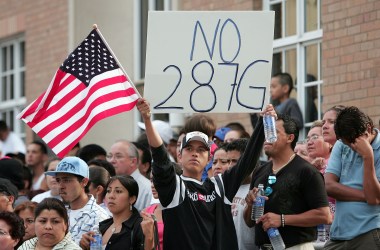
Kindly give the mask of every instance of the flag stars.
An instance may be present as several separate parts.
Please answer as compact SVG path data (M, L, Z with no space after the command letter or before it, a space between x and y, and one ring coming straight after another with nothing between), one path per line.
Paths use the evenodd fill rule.
M106 46L100 38L96 31L93 31L73 52L65 61L60 68L64 71L72 74L82 81L85 84L91 81L92 78L107 71L117 68L118 66L115 61L115 60Z

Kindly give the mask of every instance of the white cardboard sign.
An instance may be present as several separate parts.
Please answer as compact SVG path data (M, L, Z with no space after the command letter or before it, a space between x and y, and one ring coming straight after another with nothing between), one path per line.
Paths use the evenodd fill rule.
M167 12L149 11L144 97L150 102L153 113L177 113L200 112L228 113L233 112L261 112L269 100L269 85L271 76L273 45L274 21L274 11L214 11L210 12L206 11L173 11Z

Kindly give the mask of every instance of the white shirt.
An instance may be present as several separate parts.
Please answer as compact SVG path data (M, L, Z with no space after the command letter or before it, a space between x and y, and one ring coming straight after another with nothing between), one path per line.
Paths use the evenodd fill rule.
M6 140L4 141L2 141L2 155L4 156L9 153L21 153L26 154L26 148L24 143L14 132L10 132Z
M34 190L39 190L41 187L41 185L43 181L45 178L45 174L43 174L45 173L41 174L37 181L34 183L33 184L31 189Z
M68 209L69 225L69 231L71 234L73 241L79 245L79 243L83 234L88 232L92 230L95 225L99 225L99 222L109 218L109 216L106 211L97 204L96 201L92 195L89 195L90 199L85 206L79 209L75 210Z
M44 199L47 198L55 198L61 200L62 200L61 196L60 195L54 196L51 194L51 190L48 190L48 191L38 194L37 195L33 197L31 201L39 203Z
M138 169L136 169L131 175L136 181L138 183L139 189L138 197L136 202L134 206L139 212L150 205L152 197L151 184L149 180L140 173Z
M255 227L249 228L244 221L244 209L246 205L245 197L248 193L250 184L245 184L240 186L232 202L231 211L236 230L239 248L241 250L255 250L259 248L255 244Z

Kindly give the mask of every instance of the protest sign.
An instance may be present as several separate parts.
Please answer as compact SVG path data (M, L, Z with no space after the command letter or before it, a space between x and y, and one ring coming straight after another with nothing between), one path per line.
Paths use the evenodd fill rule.
M273 46L274 12L270 11L214 11L210 12L202 11L197 12L175 11L167 12L153 11L149 12L144 97L150 101L153 113L176 113L199 112L230 113L243 112L260 112L269 101L269 87L271 75Z

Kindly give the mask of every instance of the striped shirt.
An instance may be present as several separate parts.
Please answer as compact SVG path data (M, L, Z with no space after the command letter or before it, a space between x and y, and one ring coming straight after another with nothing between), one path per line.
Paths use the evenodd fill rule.
M81 249L76 243L72 241L70 233L67 233L63 239L51 249L54 250L81 250ZM35 238L33 238L24 242L18 249L19 250L32 250L36 249L37 245L38 239L36 236Z

